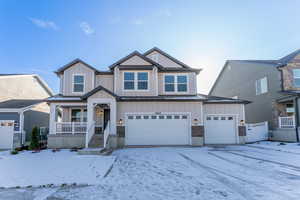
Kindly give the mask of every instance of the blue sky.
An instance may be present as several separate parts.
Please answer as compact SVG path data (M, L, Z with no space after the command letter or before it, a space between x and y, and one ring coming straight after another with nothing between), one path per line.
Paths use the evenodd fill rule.
M207 93L226 60L231 59L277 59L295 50L300 48L300 1L294 0L275 0L271 1L251 0L240 1L236 0L219 1L215 0L205 1L198 0L192 1L177 0L149 1L135 0L122 1L80 0L43 0L39 1L35 0L0 0L0 73L38 73L57 92L59 84L58 79L53 72L58 68L76 58L80 58L98 69L104 69L111 64L134 50L143 52L155 46L160 48L190 66L203 69L198 78L198 92Z

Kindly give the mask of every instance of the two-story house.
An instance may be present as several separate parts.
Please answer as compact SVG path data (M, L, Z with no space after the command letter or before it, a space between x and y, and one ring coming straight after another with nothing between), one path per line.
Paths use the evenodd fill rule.
M107 71L101 71L78 59L58 69L56 73L60 80L60 94L47 99L50 106L50 134L48 138L48 148L92 147L109 146L114 148L126 146L147 145L192 145L215 144L233 144L244 143L245 130L241 123L244 119L244 106L248 101L197 94L197 76L201 70L189 67L156 47L142 54L136 51L109 66ZM60 122L57 114L59 110L63 114Z
M265 121L269 121L270 135L270 139L281 141L299 141L298 127L299 125L299 105L300 101L298 97L300 93L300 50L298 50L278 60L228 60L225 64L214 84L209 94L212 95L218 95L226 97L233 97L244 98L251 101L252 103L245 106L246 112L246 123L257 123Z

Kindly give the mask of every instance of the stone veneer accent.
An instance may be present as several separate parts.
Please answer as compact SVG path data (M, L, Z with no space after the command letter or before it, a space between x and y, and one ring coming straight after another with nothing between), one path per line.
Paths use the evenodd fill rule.
M281 68L282 72L283 86L285 91L286 90L300 90L300 88L294 87L293 74L293 69L300 69L300 62L298 62L300 60L293 60L297 62L293 62L290 63L286 66Z
M193 126L192 125L191 130L192 137L204 137L204 126Z
M239 126L238 128L238 132L239 136L246 136L246 126Z

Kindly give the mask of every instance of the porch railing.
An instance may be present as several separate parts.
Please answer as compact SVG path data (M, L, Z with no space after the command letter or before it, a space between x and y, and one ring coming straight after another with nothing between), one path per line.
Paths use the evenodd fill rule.
M287 117L279 117L279 128L295 128L295 118L294 116L291 116Z
M85 122L57 122L56 125L56 134L86 134L87 128L87 123Z

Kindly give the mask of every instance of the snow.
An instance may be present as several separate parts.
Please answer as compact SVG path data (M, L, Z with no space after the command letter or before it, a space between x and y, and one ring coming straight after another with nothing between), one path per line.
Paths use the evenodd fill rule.
M44 199L93 200L99 200L104 199L108 200L117 199L127 200L131 199L164 200L178 200L185 199L194 200L198 199L239 200L288 200L299 199L300 192L299 188L300 182L300 154L298 154L300 147L298 144L287 143L287 145L278 145L279 143L262 142L254 144L238 146L212 147L191 148L185 147L135 148L121 149L113 152L113 157L117 158L107 176L102 177L91 186L81 187L34 188L13 191L9 190L0 191L0 199L17 199L23 192L23 197L28 196L28 199L33 199L40 200ZM95 165L95 168L101 168L104 162ZM11 195L15 192L15 196Z
M53 152L49 150L45 150L38 153L33 153L29 151L20 153L16 155L10 155L9 151L0 152L0 187L14 187L19 186L23 187L28 186L37 186L51 184L57 185L77 183L78 184L97 184L111 166L115 159L115 156L80 156L75 152L71 152L68 150L64 150L57 152Z

